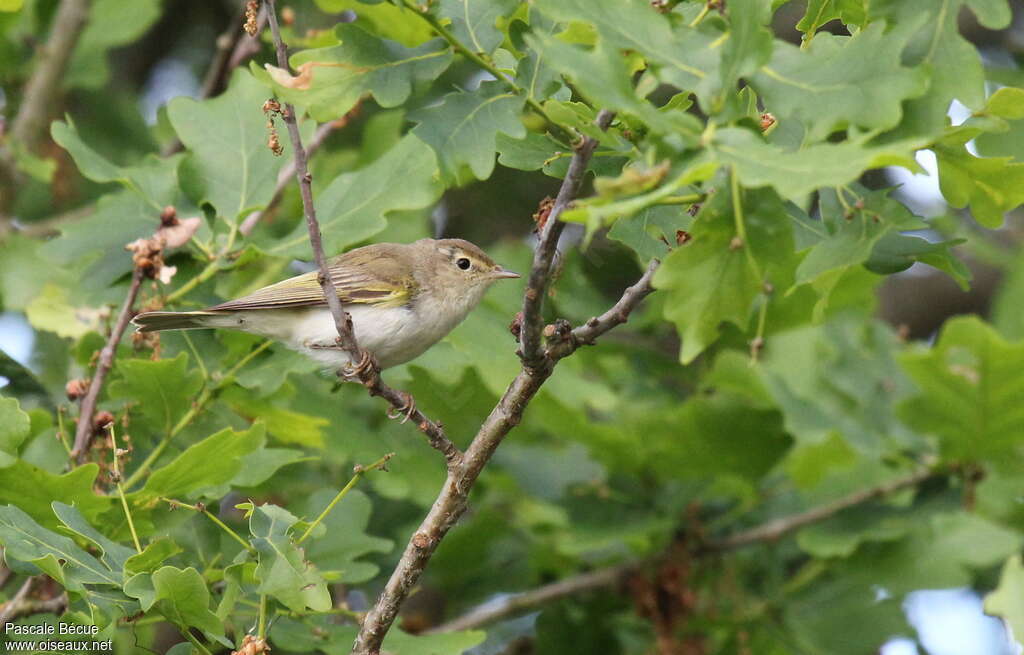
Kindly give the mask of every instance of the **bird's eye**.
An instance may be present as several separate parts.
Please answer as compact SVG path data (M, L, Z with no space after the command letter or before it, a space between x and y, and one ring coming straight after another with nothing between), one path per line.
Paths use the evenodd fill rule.
M469 270L471 266L471 261L467 258L463 257L456 260L456 265L462 270Z

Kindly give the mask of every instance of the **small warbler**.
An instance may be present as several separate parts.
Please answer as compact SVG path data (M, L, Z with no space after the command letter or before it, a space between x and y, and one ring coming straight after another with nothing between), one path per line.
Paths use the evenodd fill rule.
M345 310L350 314L356 340L385 368L410 361L428 349L457 326L479 302L491 284L500 279L521 277L493 262L480 248L462 239L422 239L410 244L380 243L349 251L329 261L329 271ZM317 277L317 270L259 289L249 295L194 312L144 312L132 319L140 332L184 329L217 328L235 329L274 339L325 364L338 369L350 363L349 355L336 345L337 332Z

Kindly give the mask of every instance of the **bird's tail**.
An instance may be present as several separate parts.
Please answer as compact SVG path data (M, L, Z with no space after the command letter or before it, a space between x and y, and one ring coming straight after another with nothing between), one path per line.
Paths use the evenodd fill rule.
M201 311L187 312L169 312L155 311L138 314L130 321L137 327L139 332L149 332L169 330L196 329L220 327L224 317L218 313Z

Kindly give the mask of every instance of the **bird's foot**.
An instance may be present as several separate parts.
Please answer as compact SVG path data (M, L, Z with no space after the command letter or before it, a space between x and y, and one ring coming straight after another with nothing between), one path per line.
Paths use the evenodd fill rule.
M416 405L412 395L404 391L400 391L403 401L402 405L390 408L387 414L389 419L395 419L402 415L403 417L400 423L405 423L410 419L412 414L416 411Z
M345 364L339 371L339 375L349 381L361 381L367 372L376 369L378 365L372 354L363 349L359 361L354 365L350 362Z

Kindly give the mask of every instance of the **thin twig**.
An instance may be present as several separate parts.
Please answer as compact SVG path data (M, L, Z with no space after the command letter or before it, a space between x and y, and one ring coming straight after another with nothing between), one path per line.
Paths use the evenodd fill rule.
M368 466L355 465L354 470L354 475L346 485L342 488L313 522L311 522L300 538L297 539L295 543L300 544L308 538L319 524L328 516L337 503L341 501L356 484L365 473L375 470L386 470L387 462L394 457L395 453L392 452L387 454Z
M559 359L570 354L583 345L592 345L598 337L627 321L630 314L646 296L654 291L651 281L660 264L658 260L652 260L639 280L624 291L620 299L609 309L599 316L589 319L585 324L573 329L563 341L549 345L546 351L548 358Z
M776 541L802 527L825 520L844 510L919 484L931 478L941 475L946 472L929 468L921 468L907 475L848 495L800 513L772 520L758 526L706 544L703 549L709 551L727 551L752 544Z
M255 554L256 550L249 542L244 539L236 532L216 516L202 503L190 504L177 500L166 498L161 499L173 508L179 508L188 509L205 515L214 523L237 542L242 545L244 549L250 553Z
M352 366L351 375L359 380L368 390L370 394L384 398L396 412L410 420L426 435L430 445L444 454L450 471L461 460L462 454L446 435L441 424L432 421L416 408L414 402L409 394L394 389L385 384L381 378L379 367L374 363L371 356L359 347L352 329L351 318L343 307L333 282L323 249L321 234L313 202L311 187L312 177L308 171L306 151L303 146L293 105L284 103L283 119L287 126L294 153L296 177L298 181L312 250L319 274L318 278L338 333L336 345L349 355ZM276 13L275 0L264 0L277 56L278 66L284 70L289 70L286 48L281 38Z
M243 220L238 231L244 236L248 236L259 222L277 205L283 192L292 181L296 173L296 165L293 159L280 170L273 196L263 209L251 213ZM316 152L326 139L328 135L334 131L337 125L336 121L320 124L309 143L305 145L307 158Z
M124 488L121 481L121 474L119 462L120 455L116 441L114 423L109 423L108 428L111 441L111 449L113 457L112 475L127 521L132 539L137 552L141 554L142 548L135 527L132 515L125 495Z
M136 266L133 271L131 283L124 302L120 310L113 329L100 353L95 371L86 394L82 399L74 445L69 457L80 462L84 460L94 433L93 416L99 395L106 377L112 366L116 348L132 316L134 306L145 272Z
M521 334L521 359L527 366L536 367L542 364L541 332L542 324L541 308L551 275L552 265L564 224L559 218L578 194L590 159L599 142L591 137L585 137L577 148L548 217L540 232L523 302ZM614 112L603 110L598 113L595 123L602 130L607 129L614 117Z
M467 509L469 494L475 482L506 435L520 422L525 408L552 372L558 360L570 354L582 343L589 342L624 321L630 312L647 294L653 269L649 269L637 284L630 288L611 310L613 315L593 325L580 327L582 338L563 340L550 353L542 351L533 363L524 359L522 368L479 429L459 466L450 467L446 481L427 515L411 538L383 590L363 621L352 652L356 655L378 655L385 637L406 598L421 576L438 544ZM581 146L576 152L559 194L562 209L575 197L595 144ZM542 293L546 286L554 247L546 258L536 255L527 293ZM551 226L552 232L545 230L537 247L538 251L547 243L557 242L557 234ZM613 115L602 111L599 115L602 128L607 127ZM554 223L558 220L553 210L549 223ZM537 327L538 340L542 330Z
M486 602L449 621L428 630L425 634L430 634L473 629L513 616L525 613L552 602L589 591L618 585L629 575L657 562L663 555L652 558L625 563L577 575L524 592L507 595L499 599ZM922 469L905 476L846 496L807 511L773 520L725 538L705 544L698 551L698 555L724 552L768 542L773 542L803 527L829 519L842 511L917 485L944 472Z
M521 593L509 594L497 599L486 602L452 620L429 629L423 634L433 634L473 629L490 624L505 618L523 613L563 598L577 595L596 589L616 586L637 569L638 563L629 563L601 569L577 575Z

